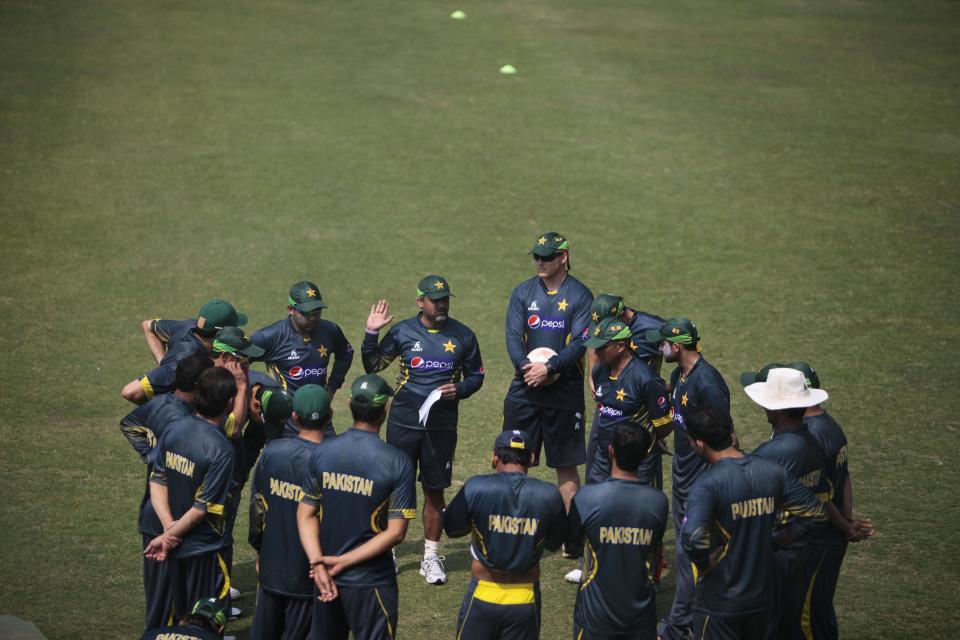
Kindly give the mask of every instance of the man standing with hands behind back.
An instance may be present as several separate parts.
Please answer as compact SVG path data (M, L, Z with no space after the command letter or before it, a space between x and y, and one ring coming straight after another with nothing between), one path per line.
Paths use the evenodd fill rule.
M425 540L420 572L428 584L444 584L447 580L439 550L439 542L442 531L442 513L445 506L444 489L451 485L453 459L457 440L458 402L474 394L483 385L484 373L477 337L467 326L448 316L451 293L447 280L440 275L428 275L418 283L417 298L420 314L395 324L378 344L379 331L393 320L387 300L380 300L371 309L361 350L363 365L367 374L384 370L396 358L400 358L396 396L389 412L386 441L405 452L419 471L424 493L423 519ZM418 413L425 400L434 390L440 390L440 398L422 422Z

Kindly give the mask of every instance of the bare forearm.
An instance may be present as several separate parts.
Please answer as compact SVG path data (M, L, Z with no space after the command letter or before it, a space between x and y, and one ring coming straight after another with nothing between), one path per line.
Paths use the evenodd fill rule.
M168 527L173 521L172 513L169 506L168 497L168 489L166 485L150 482L150 493L151 503L156 514L161 523L164 528Z
M165 531L165 534L176 538L182 538L202 521L206 516L206 512L192 506L182 517L177 520L169 529Z
M387 552L405 539L408 521L396 519L389 521L387 529L379 533L360 546L341 556L341 564L345 567L356 565ZM402 523L402 525L393 523Z
M144 320L141 324L146 342L151 353L159 365L165 354L165 344L152 332L152 320Z
M309 561L312 565L322 557L322 549L320 543L320 528L319 521L316 516L316 508L306 503L301 503L298 508L297 515L298 531L302 547Z
M853 519L853 498L852 483L851 478L847 475L843 489L843 506L844 504L843 514L846 519Z

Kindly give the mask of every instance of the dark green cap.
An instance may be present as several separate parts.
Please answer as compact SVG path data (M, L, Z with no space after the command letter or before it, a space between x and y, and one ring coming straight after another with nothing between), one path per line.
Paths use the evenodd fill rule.
M660 329L654 329L646 331L644 335L646 341L657 344L665 340L673 343L687 345L696 345L699 352L699 342L700 340L697 328L693 322L684 317L675 317L666 320Z
M302 425L310 427L319 427L325 425L331 413L331 398L329 392L324 388L315 384L308 384L299 388L294 395L292 407L296 413Z
M202 599L196 602L192 608L191 615L198 616L211 621L217 626L225 626L227 618L223 603L215 597L210 598Z
M355 404L367 406L382 406L394 395L394 391L384 379L375 374L368 374L359 377L354 381L351 387L351 402Z
M759 382L766 382L769 371L776 368L783 368L787 366L781 363L771 363L764 366L759 370L751 372L745 372L740 375L740 382L743 387Z
M229 302L223 300L215 299L204 304L199 310L197 320L197 330L209 334L227 326L242 326L246 324L248 319L246 315L238 312Z
M609 317L604 319L592 328L590 337L585 343L586 348L598 348L612 341L629 339L631 336L631 331L629 325L617 317Z
M289 294L288 305L301 313L307 314L328 307L328 305L323 301L322 296L318 288L315 284L308 281L300 281L292 286Z
M262 357L265 352L262 348L250 342L241 329L234 326L228 326L219 330L213 338L212 353L227 353L240 356L244 356L251 359L256 359Z
M259 399L264 422L264 426L268 439L275 439L282 435L284 423L290 418L292 411L292 401L289 395L280 387L262 387L259 391Z
M624 310L624 303L622 297L609 294L601 294L594 299L591 311L591 318L593 323L597 323L608 317L619 317Z
M566 238L555 232L548 232L543 234L535 241L530 253L537 256L543 257L547 257L559 252L569 250L569 244Z
M788 368L797 370L804 374L807 386L816 389L821 389L820 382L818 375L812 366L805 362L797 361L784 365Z
M422 279L418 285L417 291L418 297L424 297L434 300L452 296L449 285L446 279L439 275L431 274Z

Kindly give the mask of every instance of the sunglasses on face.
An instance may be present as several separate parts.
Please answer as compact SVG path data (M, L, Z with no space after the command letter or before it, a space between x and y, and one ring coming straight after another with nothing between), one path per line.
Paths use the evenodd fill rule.
M535 262L551 262L557 259L561 254L559 253L555 253L548 256L538 256L536 255L533 257Z

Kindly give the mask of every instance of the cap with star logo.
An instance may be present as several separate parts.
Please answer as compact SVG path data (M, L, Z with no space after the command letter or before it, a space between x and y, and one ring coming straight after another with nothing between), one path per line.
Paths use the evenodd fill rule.
M322 296L318 288L314 283L307 281L300 281L292 286L289 294L288 305L301 313L311 313L329 306L323 301Z
M265 350L249 340L241 329L237 327L228 326L219 330L214 337L211 350L214 354L219 353L226 353L237 356L243 356L250 359L258 359L264 355Z
M678 344L687 345L697 345L698 352L700 340L696 325L690 319L683 317L674 317L665 321L659 329L652 329L645 332L644 336L647 341L656 344L665 341Z
M602 294L595 297L591 310L591 318L594 323L598 323L605 318L610 317L619 317L624 310L624 303L622 297L609 294Z
M331 400L329 392L321 386L314 384L308 384L299 388L294 395L292 408L303 425L314 428L325 426L331 412Z
M425 297L434 300L453 296L448 283L446 279L441 276L435 274L431 274L422 279L419 283L417 289L418 297Z
M395 392L384 379L375 374L367 374L356 379L351 386L351 402L355 404L367 406L383 406Z
M569 250L569 244L567 239L559 234L551 231L543 234L535 240L532 248L529 253L542 257L548 257L560 252Z
M198 313L196 332L209 337L225 326L244 326L248 320L246 315L237 311L232 304L224 300L215 299L203 304Z
M609 317L603 319L592 329L590 338L584 343L587 348L596 348L601 347L612 341L623 340L628 340L631 336L630 326L617 317Z

